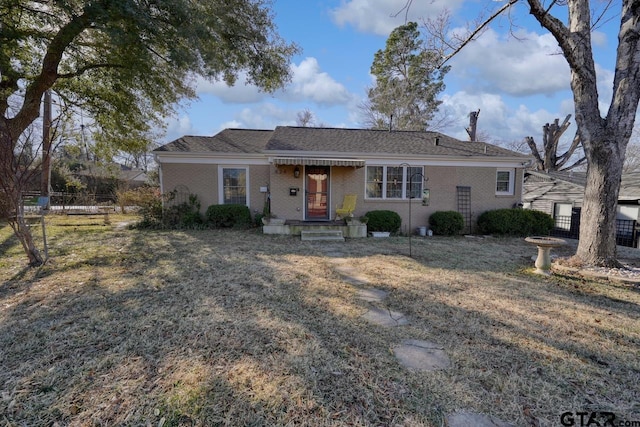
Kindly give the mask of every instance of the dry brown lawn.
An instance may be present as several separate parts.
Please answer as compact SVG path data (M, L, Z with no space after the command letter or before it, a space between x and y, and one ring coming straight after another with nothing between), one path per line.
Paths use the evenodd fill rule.
M40 269L27 269L25 258L7 226L0 225L0 425L19 426L211 426L220 425L243 426L443 426L446 415L461 409L491 415L517 426L558 426L562 412L613 411L619 419L640 420L640 290L637 286L558 275L548 278L532 274L533 248L520 239L413 238L413 259L408 257L408 238L356 239L341 243L302 242L298 237L264 236L258 231L143 231L116 228L122 218L112 217L112 226L71 224L61 216L49 218L50 262ZM361 318L370 304L356 298L357 288L344 280L331 261L338 256L369 280L370 286L390 292L384 304L408 317L411 324L391 329L373 325ZM453 362L449 370L416 373L399 365L391 349L406 338L440 343ZM624 250L623 256L640 260L639 250Z

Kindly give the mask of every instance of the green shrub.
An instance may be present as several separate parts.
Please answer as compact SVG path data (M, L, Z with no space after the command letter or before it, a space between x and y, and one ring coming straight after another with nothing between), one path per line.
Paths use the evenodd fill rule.
M133 189L119 189L115 191L116 201L120 207L121 213L125 214L127 206L136 206L140 208L149 206L149 203L156 204L155 210L159 202L161 211L162 201L158 187L144 186Z
M251 226L252 222L251 214L249 209L247 206L238 204L227 204L225 205L213 205L209 206L206 212L206 219L209 225L215 228L228 228L232 227L237 228L246 228Z
M395 233L400 229L401 223L401 218L396 212L388 210L375 210L367 212L364 216L368 218L367 225L368 231L377 232L388 232Z
M457 234L464 228L464 218L459 212L453 211L438 211L429 216L429 224L434 234L439 235L445 235L449 236Z
M138 213L142 216L142 220L136 225L136 228L151 229L157 229L170 228L168 229L201 228L203 225L202 217L199 211L201 205L196 194L189 194L188 201L178 204L171 204L175 199L176 192L172 192L161 195L158 188L150 187L142 187L125 194L122 201L126 200L130 203L138 206ZM163 210L163 200L166 207Z
M198 199L197 195L190 194L187 202L182 203L168 207L163 213L163 224L165 228L189 228L187 229L201 228L203 224L203 220L200 211L201 204Z
M162 198L159 188L145 186L132 191L128 196L127 202L138 207L138 213L142 216L142 220L136 225L139 228L162 228L163 213Z
M517 209L500 209L484 212L478 219L478 229L481 234L492 234L516 236L543 235L549 235L554 226L554 221L551 216L543 212L533 210Z

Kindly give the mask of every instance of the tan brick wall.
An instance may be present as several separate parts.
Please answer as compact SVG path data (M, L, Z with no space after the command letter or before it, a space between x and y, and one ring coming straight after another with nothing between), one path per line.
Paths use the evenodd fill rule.
M293 178L294 166L279 166L277 170L273 165L270 169L272 210L277 216L289 219L303 220L305 208L305 169L300 167L301 172L299 178ZM356 169L351 167L330 167L330 180L329 197L327 202L331 220L335 217L335 207L341 205L345 194L358 194L358 199L355 213L358 217L366 212L363 203L365 173L363 168ZM292 187L299 189L297 196L290 196L288 190Z
M428 217L434 212L442 210L457 210L457 186L471 186L471 201L472 221L474 225L479 215L486 210L512 207L522 199L522 170L516 171L514 196L495 196L496 168L470 167L440 167L426 166L424 173L428 180L424 187L430 190L430 206L422 206L420 199L413 199L411 209L411 228L428 225ZM252 214L262 212L266 194L260 192L260 186L270 186L272 212L281 218L303 220L305 207L304 184L305 175L303 166L299 178L294 177L294 166L285 166L262 165L249 167L250 182L249 201ZM341 205L345 194L357 194L358 198L355 213L356 218L371 210L385 209L394 211L401 215L404 233L409 230L409 202L405 200L364 200L366 168L332 167L330 173L330 196L328 202L331 218L335 216L336 205ZM165 191L171 191L179 184L185 185L201 199L203 213L209 205L218 203L218 165L176 164L162 164L162 174ZM291 187L300 189L296 196L290 196L288 191Z
M197 195L201 203L201 213L205 212L208 206L219 203L218 181L219 165L215 164L208 165L196 164L178 164L164 163L162 167L163 190L167 193L173 190L180 185L184 185L188 187L190 193ZM251 165L249 169L249 203L252 214L262 212L265 199L265 195L259 191L261 186L268 186L269 180L269 166L265 165Z
M514 192L515 196L496 196L495 192L496 180L496 168L468 167L442 167L426 166L423 174L428 180L423 187L430 189L430 201L428 206L422 206L421 199L413 199L411 207L411 229L428 225L428 217L436 211L457 210L457 186L466 186L471 187L471 200L472 224L474 228L478 216L486 210L513 207L515 203L521 201L522 181L522 171L516 171ZM365 200L359 207L358 211L364 213L370 210L381 209L396 211L402 218L402 230L406 233L409 229L409 200L396 201L388 200ZM364 167L362 177L358 178L362 183L362 188L358 194L364 194Z
M173 191L177 186L182 185L188 187L190 193L197 195L201 203L201 211L203 214L208 206L216 202L218 198L217 181L218 172L217 165L187 164L165 164L160 165L162 169L163 191L166 193Z

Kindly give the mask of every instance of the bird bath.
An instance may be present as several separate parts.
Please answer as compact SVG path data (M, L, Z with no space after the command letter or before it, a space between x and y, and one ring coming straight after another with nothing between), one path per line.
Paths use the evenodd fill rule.
M536 245L538 249L538 254L535 263L536 273L546 275L550 275L551 264L550 253L552 248L561 246L566 244L565 240L557 238L541 236L533 236L525 238L525 241Z

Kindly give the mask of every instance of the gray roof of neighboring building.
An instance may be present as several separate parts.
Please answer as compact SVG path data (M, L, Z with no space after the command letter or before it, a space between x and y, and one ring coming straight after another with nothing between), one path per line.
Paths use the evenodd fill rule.
M629 173L624 173L622 176L618 200L640 200L640 172L631 172ZM526 171L526 175L532 175L541 178L551 180L559 180L583 188L586 186L586 172L552 172Z
M622 177L620 189L619 199L624 200L640 200L640 172L632 172L628 173L624 173Z
M442 156L464 156L515 157L527 159L529 156L489 144L478 142L461 141L437 132L396 131L356 129L297 127L280 126L273 130L226 129L212 137L185 136L156 149L155 152L205 153L209 152L226 153L263 153L289 151L327 153L380 154L431 155Z

